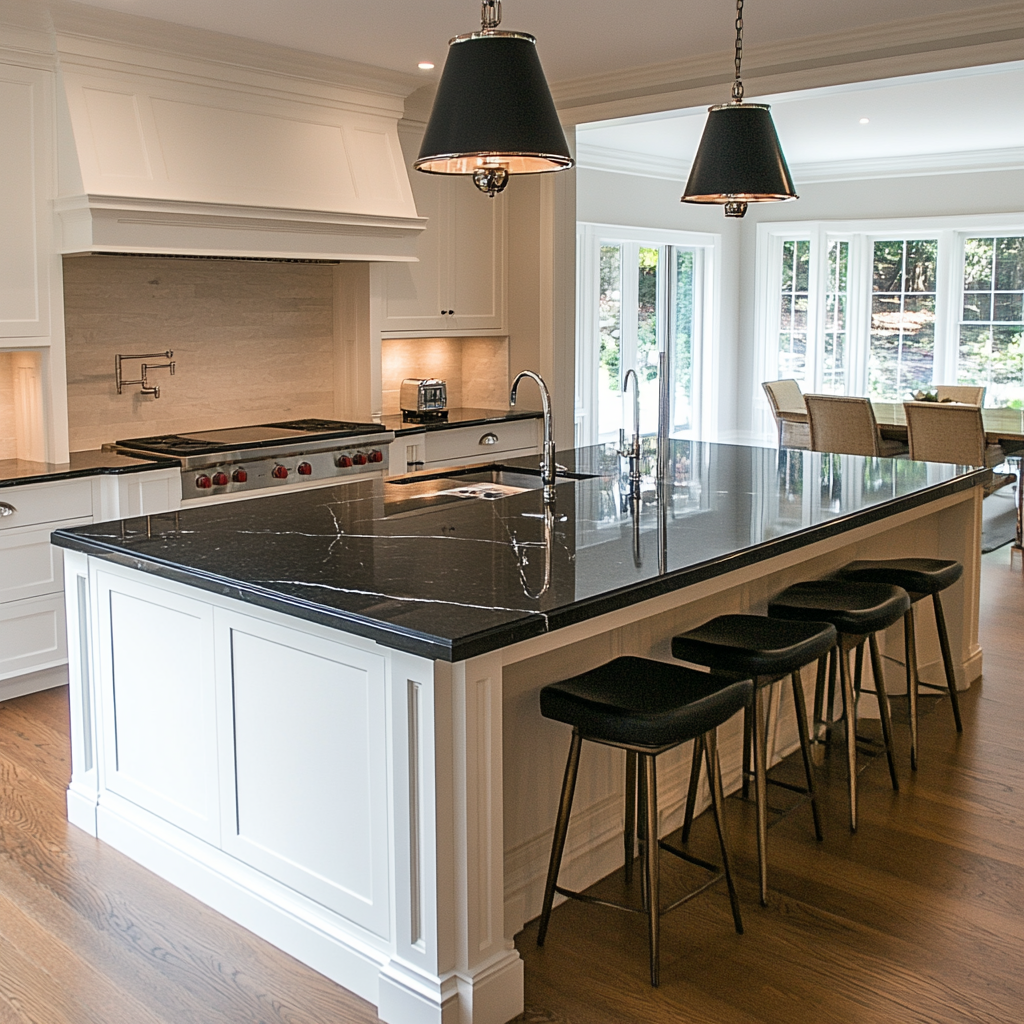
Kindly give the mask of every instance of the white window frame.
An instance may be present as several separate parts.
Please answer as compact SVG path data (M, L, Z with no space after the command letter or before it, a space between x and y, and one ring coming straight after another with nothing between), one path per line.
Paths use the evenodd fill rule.
M807 380L814 383L806 392L820 388L819 358L825 326L824 282L827 276L828 243L836 239L849 241L847 329L847 394L867 394L871 296L870 264L875 240L938 238L938 254L936 270L935 379L956 382L959 328L963 297L964 240L968 238L1024 235L1024 211L1016 213L863 220L770 222L757 224L755 263L754 358L754 430L766 441L777 438L774 420L760 383L778 377L779 282L783 243L790 239L811 240L809 275Z
M695 325L699 328L694 339L692 362L693 427L678 436L710 439L717 422L720 338L722 236L714 233L652 229L601 223L579 222L577 226L577 324L576 347L575 424L576 445L597 444L598 371L597 339L600 280L600 250L602 246L624 244L638 247L666 247L695 248L699 253L694 265ZM665 275L659 275L657 336L659 352L664 349L672 297ZM624 275L622 309L631 301L636 304L636 275ZM636 340L631 329L620 336L620 349L624 354L635 349ZM632 300L625 293L631 288Z

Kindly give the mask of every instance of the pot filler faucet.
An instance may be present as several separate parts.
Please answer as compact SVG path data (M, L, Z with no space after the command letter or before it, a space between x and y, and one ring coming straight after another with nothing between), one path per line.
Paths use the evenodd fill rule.
M629 479L631 488L635 489L639 484L641 476L640 470L639 382L635 369L628 369L624 377L622 393L624 395L628 392L630 376L634 384L633 406L633 433L629 449L625 445L625 430L620 427L618 455L629 458Z
M542 402L544 423L544 439L541 463L541 473L543 485L543 495L545 503L552 503L555 498L555 478L556 474L555 451L555 443L553 437L553 420L551 402L549 391L543 379L534 371L524 370L518 374L512 385L509 399L511 407L515 407L518 387L523 378L528 377L536 382L540 390Z

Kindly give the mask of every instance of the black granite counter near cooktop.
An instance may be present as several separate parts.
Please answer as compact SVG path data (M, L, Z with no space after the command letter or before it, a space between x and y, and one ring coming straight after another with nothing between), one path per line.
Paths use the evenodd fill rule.
M488 424L521 419L539 418L543 415L541 411L521 408L500 410L476 408L448 409L448 420L425 423L415 423L405 420L401 414L383 416L381 422L386 429L393 430L397 436L422 432Z
M175 459L137 458L100 450L71 452L69 463L52 463L13 459L0 460L0 487L16 486L104 474L117 474L142 472L158 468L179 467L180 463Z
M538 489L529 489L498 500L459 497L451 491L475 481L466 472L404 478L405 482L372 480L197 508L170 514L56 531L53 542L193 586L346 630L413 654L458 661L709 578L982 483L990 471L896 460L673 441L660 489L651 475L653 457L644 458L645 477L639 504L627 496L621 461L610 448L597 447L558 453L558 462L587 478L560 481L555 505L546 511ZM535 470L535 460L512 460L509 464Z

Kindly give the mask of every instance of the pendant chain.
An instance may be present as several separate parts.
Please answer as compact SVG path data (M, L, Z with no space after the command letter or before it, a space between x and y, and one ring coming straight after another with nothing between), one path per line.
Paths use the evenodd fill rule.
M501 21L501 0L482 0L481 7L481 14L482 30L486 31L496 29Z
M735 79L732 89L732 96L735 101L742 101L744 92L741 77L741 67L743 44L742 36L743 32L743 6L744 0L737 0L737 14L735 22L736 33L735 52Z

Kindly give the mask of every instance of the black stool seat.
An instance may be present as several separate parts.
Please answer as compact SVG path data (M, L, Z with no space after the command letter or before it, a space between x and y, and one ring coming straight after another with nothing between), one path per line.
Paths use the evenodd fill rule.
M946 589L963 577L963 567L960 561L928 558L900 558L902 559L856 561L848 564L839 573L839 578L856 581L882 583L900 587L914 595L931 595Z
M780 677L824 656L836 644L837 630L830 622L772 620L760 615L730 614L719 616L672 639L672 652L674 657L713 669L745 676Z
M841 634L864 636L887 628L901 618L910 608L910 599L905 589L887 584L837 580L833 579L803 582L789 587L768 604L768 614L775 618L831 622Z
M683 743L716 727L749 703L752 685L748 679L737 683L734 678L699 672L684 667L636 657L620 657L595 669L545 687L539 692L542 716L574 726L584 738L621 745L656 748Z

